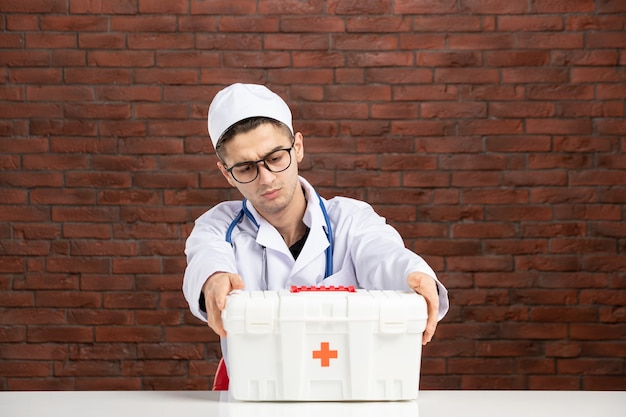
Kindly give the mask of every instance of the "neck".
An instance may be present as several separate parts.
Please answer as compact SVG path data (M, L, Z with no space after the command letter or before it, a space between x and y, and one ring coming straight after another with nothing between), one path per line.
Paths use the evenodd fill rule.
M304 214L306 209L307 201L302 187L297 187L294 195L291 204L282 211L277 213L273 213L267 220L276 228L283 238L288 247L290 247L304 236L306 230L306 226L303 221Z

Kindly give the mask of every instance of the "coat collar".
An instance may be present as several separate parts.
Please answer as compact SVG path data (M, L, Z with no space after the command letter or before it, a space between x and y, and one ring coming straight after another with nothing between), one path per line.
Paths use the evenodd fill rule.
M304 214L303 221L310 229L309 235L302 251L295 263L292 272L294 272L304 267L324 252L329 245L328 239L326 235L326 222L320 206L320 198L314 188L303 178L299 177L300 183L304 190L307 201L307 206ZM259 228L256 240L259 245L279 252L293 259L290 251L277 229L264 219L256 210L250 202L247 202L247 208L259 224Z

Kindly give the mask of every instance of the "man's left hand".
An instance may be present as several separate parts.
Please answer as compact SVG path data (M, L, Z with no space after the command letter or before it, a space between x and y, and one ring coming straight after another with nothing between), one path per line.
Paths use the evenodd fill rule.
M413 272L407 276L407 282L410 287L419 294L423 296L427 304L428 316L426 328L423 334L422 343L424 345L431 341L437 327L439 307L439 296L437 290L437 284L434 278L427 274L420 272Z

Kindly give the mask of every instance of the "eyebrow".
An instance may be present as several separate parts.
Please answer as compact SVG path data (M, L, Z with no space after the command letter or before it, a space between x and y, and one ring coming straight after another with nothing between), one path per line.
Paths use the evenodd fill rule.
M255 161L251 160L247 160L240 162L234 163L234 164L230 166L232 167L245 164L257 162L264 160L266 158L271 154L279 150L286 149L288 149L288 147L281 146L277 146L268 152L261 158Z

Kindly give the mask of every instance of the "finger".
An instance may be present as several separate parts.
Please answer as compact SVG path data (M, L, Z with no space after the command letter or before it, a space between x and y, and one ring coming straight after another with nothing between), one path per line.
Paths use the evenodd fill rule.
M244 288L244 283L242 279L239 275L235 274L227 274L227 280L224 281L223 284L216 288L216 299L217 305L220 311L225 308L226 300L227 295L233 290L240 290Z
M217 273L208 278L204 286L203 291L205 296L207 317L207 324L216 334L220 335L224 333L224 331L218 320L220 316L220 309L218 303L217 295L219 294L219 287L223 285L222 283L226 277L221 273Z
M427 320L426 327L423 334L422 343L424 345L430 342L434 335L437 326L439 305L439 299L437 291L437 284L433 278L425 274L417 273L419 274L411 274L408 279L409 283L415 291L424 297L427 305Z
M232 274L229 275L229 276L231 287L234 290L239 290L244 289L244 284L243 280L240 275Z
M423 295L426 301L427 305L428 316L426 325L426 329L423 336L423 345L431 341L437 326L439 306L439 298L436 289L436 282L433 280L427 281L424 277L421 283L428 282L426 291L425 290Z
M428 317L425 330L423 334L422 343L424 346L431 341L433 337L437 327L438 305L433 305L436 303L429 303L427 299Z
M212 299L207 305L207 324L215 333L221 337L225 337L225 331L221 319L221 313L219 309Z

